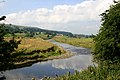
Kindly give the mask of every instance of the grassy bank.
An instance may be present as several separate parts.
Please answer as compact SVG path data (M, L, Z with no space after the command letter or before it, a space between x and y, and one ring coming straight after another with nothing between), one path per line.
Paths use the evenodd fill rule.
M93 44L93 39L91 38L70 38L66 36L57 36L53 38L55 41L63 43L71 44L71 45L83 47L88 48L92 48Z
M44 39L36 38L24 38L22 39L21 40L21 44L19 44L19 45L15 52L14 51L11 55L15 57L13 59L12 57L12 62L14 63L16 67L20 67L33 64L34 63L40 61L44 61L53 59L62 58L69 57L70 55L69 53L60 47L56 45L51 43L51 42L43 40ZM11 38L6 38L6 40L8 40ZM15 39L18 40L20 39Z

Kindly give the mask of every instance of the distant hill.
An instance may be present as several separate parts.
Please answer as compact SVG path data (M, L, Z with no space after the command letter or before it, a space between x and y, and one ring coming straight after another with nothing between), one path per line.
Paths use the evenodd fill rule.
M40 37L44 39L49 39L57 35L61 36L65 36L77 38L84 38L92 37L96 36L92 34L91 35L77 34L73 34L70 32L63 31L59 31L51 30L43 29L36 27L21 26L19 25L5 24L5 27L9 32L17 34L18 36L21 36L22 34L22 37ZM19 32L21 34L18 35Z
M71 32L59 31L50 30L38 28L39 27L31 27L25 26L15 25L9 24L5 24L5 28L8 30L10 31L8 32L17 33L24 33L32 35L31 37L32 37L37 34L45 34L49 37L50 36L54 37L52 36L60 35L72 37L73 35Z

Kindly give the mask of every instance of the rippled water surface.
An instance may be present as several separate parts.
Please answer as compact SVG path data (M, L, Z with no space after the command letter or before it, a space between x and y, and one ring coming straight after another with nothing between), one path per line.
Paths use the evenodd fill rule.
M39 79L45 76L51 76L53 77L57 75L55 74L60 75L62 75L68 72L68 71L72 73L75 71L73 70L81 71L83 69L87 68L88 66L93 64L92 61L92 55L90 54L90 50L88 49L83 48L79 47L76 47L71 45L55 42L53 42L53 43L58 45L62 47L66 50L68 50L74 54L75 54L75 55L69 58L65 59L50 60L45 62L39 62L32 65L32 66L20 68L18 69L9 70L5 72L4 71L4 76L5 76L7 80L31 80L32 77L37 77L35 78Z

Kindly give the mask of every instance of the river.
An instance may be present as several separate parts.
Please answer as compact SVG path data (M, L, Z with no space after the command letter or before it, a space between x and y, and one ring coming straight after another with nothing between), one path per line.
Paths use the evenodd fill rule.
M3 74L6 78L6 80L32 80L30 79L34 77L38 80L43 77L47 76L54 77L57 75L55 74L59 75L63 75L65 74L69 71L70 73L74 73L74 70L80 71L86 68L90 65L93 65L92 58L92 56L89 49L78 47L77 47L67 44L55 42L53 41L52 43L56 44L64 48L64 49L69 51L75 55L69 58L64 59L60 59L50 60L43 62L34 63L32 66L26 67L10 70L5 71Z

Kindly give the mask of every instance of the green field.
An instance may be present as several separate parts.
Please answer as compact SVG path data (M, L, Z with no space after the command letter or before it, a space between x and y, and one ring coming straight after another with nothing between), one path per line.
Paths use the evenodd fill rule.
M70 45L78 46L86 48L92 48L94 44L93 39L91 38L70 38L66 36L57 36L53 38L53 40L63 43L72 44Z

